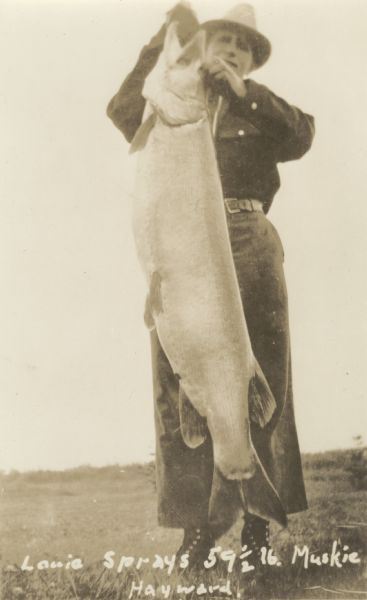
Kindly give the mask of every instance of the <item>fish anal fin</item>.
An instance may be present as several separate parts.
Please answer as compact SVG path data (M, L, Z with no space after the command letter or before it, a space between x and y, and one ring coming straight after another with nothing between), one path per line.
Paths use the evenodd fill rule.
M251 420L259 425L263 428L268 424L272 417L277 406L272 392L260 366L256 360L255 365L255 373L249 384L249 388L248 392L249 396L249 411Z
M181 385L180 384L179 393L179 409L181 432L184 441L187 446L193 449L199 447L205 440L207 436L206 419L199 414L192 404Z

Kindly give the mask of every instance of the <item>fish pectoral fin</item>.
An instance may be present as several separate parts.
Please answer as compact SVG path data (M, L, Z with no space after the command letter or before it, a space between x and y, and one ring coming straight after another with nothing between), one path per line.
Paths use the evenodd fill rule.
M272 417L277 405L272 392L261 368L255 358L255 374L251 380L250 380L248 393L249 395L249 409L250 419L262 427L265 427Z
M144 314L144 322L149 331L151 331L155 329L156 328L154 320L152 313L150 298L150 297L149 293L146 298Z
M191 448L196 448L204 442L207 436L206 419L199 414L192 404L185 392L181 384L180 383L179 394L179 410L181 433L184 441L187 446Z
M159 314L163 312L163 304L161 290L162 277L158 271L154 271L151 276L149 293L146 298L145 308L144 315L144 320L145 324L150 331L156 328L154 316L158 316Z
M135 134L133 138L130 146L129 153L131 154L135 152L144 148L145 146L150 132L154 126L156 121L156 114L152 112L148 117L139 127Z

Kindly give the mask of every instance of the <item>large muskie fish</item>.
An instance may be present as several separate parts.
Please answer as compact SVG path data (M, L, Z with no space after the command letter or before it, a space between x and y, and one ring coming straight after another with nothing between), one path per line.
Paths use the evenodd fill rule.
M133 216L134 232L138 255L149 285L150 310L161 344L180 383L181 393L181 428L186 443L194 448L205 439L198 414L206 421L212 440L215 464L226 479L250 479L255 471L256 453L251 443L249 423L249 401L254 419L263 426L270 420L275 407L275 401L263 374L253 354L246 324L230 245L220 180L200 69L203 63L205 50L205 34L201 30L182 48L173 23L167 29L163 50L155 67L146 80L143 91L147 103L142 125L133 141L132 150L139 150L137 180L134 196ZM199 420L195 429L191 405Z

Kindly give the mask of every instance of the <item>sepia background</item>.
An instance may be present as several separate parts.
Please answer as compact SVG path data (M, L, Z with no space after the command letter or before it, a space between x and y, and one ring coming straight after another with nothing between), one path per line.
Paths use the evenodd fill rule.
M135 255L132 235L130 190L134 174L134 160L128 156L128 145L105 115L106 105L134 64L141 48L159 28L174 1L111 0L0 0L0 193L0 304L0 469L62 469L83 464L100 465L150 460L154 447L149 341L142 317L146 289ZM269 215L280 233L285 249L285 266L289 293L296 414L302 452L351 447L354 437L366 431L366 282L367 263L366 220L367 89L365 78L367 4L360 0L254 0L260 30L272 40L273 53L269 63L252 77L315 117L317 130L313 148L301 161L280 165L282 184ZM222 16L232 3L221 0L192 0L200 20Z

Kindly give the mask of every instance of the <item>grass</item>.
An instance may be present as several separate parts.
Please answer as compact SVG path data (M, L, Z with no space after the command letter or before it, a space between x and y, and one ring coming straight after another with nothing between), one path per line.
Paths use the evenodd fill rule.
M45 600L128 599L133 585L137 586L132 598L207 599L232 598L244 600L251 598L366 598L367 491L355 487L349 469L355 451L348 450L303 456L303 462L310 510L291 516L288 530L272 529L272 544L282 563L281 567L269 566L261 573L241 573L241 560L237 559L233 572L228 574L228 562L221 560L214 568L194 574L176 568L169 574L167 564L163 567L158 558L153 564L155 555L166 556L169 561L180 543L183 532L159 528L156 524L156 514L153 464L94 468L86 466L62 472L44 471L2 474L0 478L1 498L1 555L2 563L1 596L3 600L28 599ZM345 563L342 568L312 565L306 570L302 559L291 565L291 558L296 544L301 547L305 544L314 552L330 552L334 540L358 553L362 560L359 564ZM225 549L240 555L239 535L241 526L239 521L218 543ZM26 555L33 566L40 560L58 560L64 563L64 568L24 571L20 568ZM117 565L122 555L134 557L134 564L117 572ZM109 570L102 562L107 551L114 551L115 566ZM83 565L81 569L65 568L67 560L79 559ZM137 568L138 557L149 559L150 563ZM186 589L177 592L178 585L185 585ZM224 586L221 591L214 586Z

